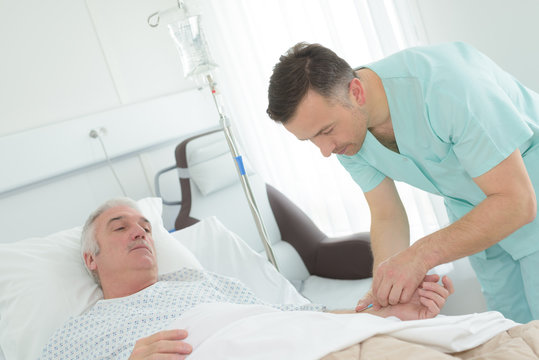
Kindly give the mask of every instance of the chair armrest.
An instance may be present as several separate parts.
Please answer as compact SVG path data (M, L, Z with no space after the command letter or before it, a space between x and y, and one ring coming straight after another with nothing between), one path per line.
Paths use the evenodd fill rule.
M314 274L319 276L340 279L360 279L372 277L373 258L370 243L370 236L368 232L362 232L341 237L325 238L319 244L316 261L316 266L314 270Z
M156 196L161 198L162 199L162 203L166 205L181 205L183 201L171 201L164 198L161 193L160 184L160 177L164 174L173 170L177 170L179 168L175 165L162 169L155 174L154 181Z
M368 232L355 234L339 237L329 237L323 233L303 211L293 203L283 194L270 185L266 184L268 197L274 216L280 231L282 240L291 244L297 251L311 275L340 279L359 279L371 277L373 261L370 245L370 237Z

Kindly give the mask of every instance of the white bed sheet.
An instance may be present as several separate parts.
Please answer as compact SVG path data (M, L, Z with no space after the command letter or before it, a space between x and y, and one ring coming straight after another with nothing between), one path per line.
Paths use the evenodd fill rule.
M192 360L217 358L222 359L279 359L284 358L300 360L318 359L330 353L347 347L377 334L387 334L400 339L413 342L446 352L460 352L480 345L497 334L519 324L504 318L499 312L489 312L449 317L441 315L432 319L409 321L401 321L396 318L382 318L367 314L336 314L306 311L284 312L268 307L256 305L214 304L201 304L186 312L182 317L171 324L168 328L186 328L190 334L187 341L193 345L194 350L188 358Z

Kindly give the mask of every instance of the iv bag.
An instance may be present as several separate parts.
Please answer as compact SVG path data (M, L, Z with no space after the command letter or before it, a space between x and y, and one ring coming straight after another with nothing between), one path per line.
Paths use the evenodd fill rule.
M208 73L217 66L211 59L206 41L200 25L200 15L194 15L179 19L168 24L169 31L176 44L179 51L184 74L185 77L197 77Z

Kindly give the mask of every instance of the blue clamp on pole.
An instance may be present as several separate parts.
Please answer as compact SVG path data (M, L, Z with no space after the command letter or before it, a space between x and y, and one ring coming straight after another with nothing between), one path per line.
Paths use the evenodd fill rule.
M239 157L238 155L235 159L238 165L239 170L241 175L245 175L246 174L242 159L241 154Z

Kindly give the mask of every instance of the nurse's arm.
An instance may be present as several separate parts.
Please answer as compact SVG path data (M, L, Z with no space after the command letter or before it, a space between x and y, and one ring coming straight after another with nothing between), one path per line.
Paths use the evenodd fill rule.
M418 241L414 245L418 253L427 257L428 266L432 267L470 255L485 249L495 244L523 226L533 221L537 212L537 203L534 189L527 172L519 150L517 149L503 161L493 168L482 175L474 178L475 183L480 187L487 197L473 209L453 224Z
M409 233L409 225L405 209L399 196L393 180L386 177L379 185L370 191L365 193L365 196L370 209L371 217L371 226L370 230L371 246L374 260L373 267L373 287L358 303L356 308L357 312L372 302L378 305L378 301L373 296L374 285L380 282L376 270L379 264L390 257L409 247L410 240Z
M371 246L374 260L373 271L378 265L378 264L396 253L409 247L410 240L409 233L409 225L405 209L399 196L393 180L386 177L379 185L372 190L364 194L369 207L371 216L371 226L370 230Z
M519 150L517 149L512 154L489 171L473 179L485 194L486 198L467 214L451 225L417 241L411 248L420 256L425 256L429 268L481 251L493 245L528 223L532 222L536 216L537 207L535 191L529 177Z
M479 252L493 245L535 218L537 206L535 193L519 151L517 150L507 158L486 173L473 179L486 195L485 199L463 217L449 226L420 239L407 249L389 258L378 265L373 283L373 293L381 305L403 303L407 303L426 272L437 265L445 263Z

